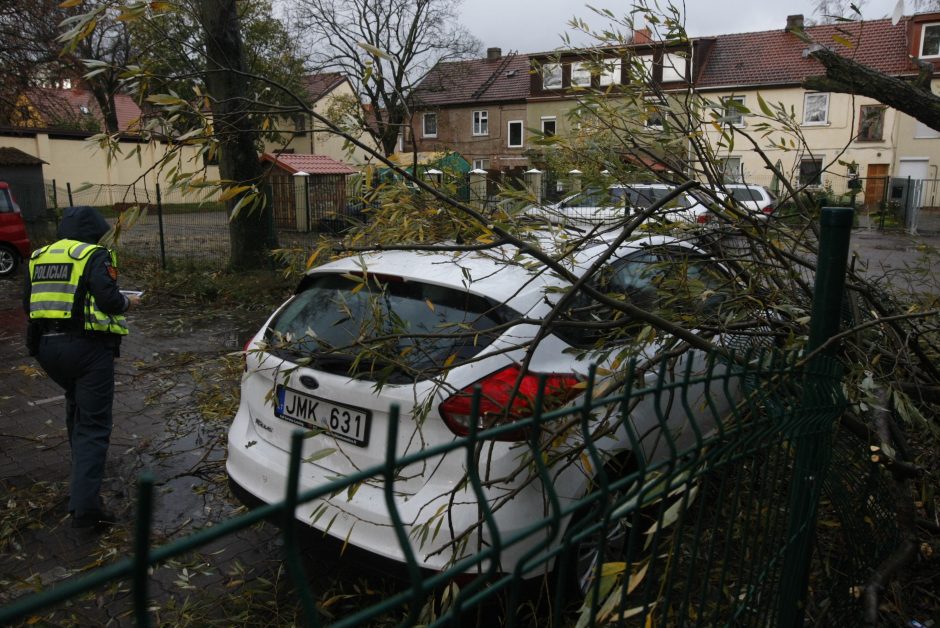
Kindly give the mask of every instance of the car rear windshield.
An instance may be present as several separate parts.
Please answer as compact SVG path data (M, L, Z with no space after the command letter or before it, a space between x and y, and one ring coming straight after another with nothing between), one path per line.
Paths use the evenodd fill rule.
M295 298L286 305L269 326L266 335L269 351L286 359L307 364L316 369L373 381L401 384L427 379L478 354L502 332L497 327L518 316L505 306L462 290L392 277L326 274L307 277Z
M764 200L763 195L757 190L750 188L732 188L730 191L734 199L741 202L756 201L760 201Z

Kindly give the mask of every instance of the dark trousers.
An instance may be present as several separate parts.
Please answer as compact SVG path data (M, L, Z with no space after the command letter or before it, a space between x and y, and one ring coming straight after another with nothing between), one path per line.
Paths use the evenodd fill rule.
M79 515L101 508L100 493L112 428L112 407L114 392L114 350L101 340L68 334L46 334L40 341L38 356L39 363L50 377L65 390L66 404L66 420L71 450L71 471L69 511Z

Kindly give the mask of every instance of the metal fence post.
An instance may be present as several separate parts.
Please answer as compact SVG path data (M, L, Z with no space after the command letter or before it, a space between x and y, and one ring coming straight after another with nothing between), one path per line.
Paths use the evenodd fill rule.
M788 628L802 627L819 497L829 458L830 442L819 434L824 426L806 425L794 439L795 454L793 479L789 496L788 547L784 558L780 590L779 625ZM807 352L814 352L839 331L841 320L849 245L854 215L853 208L824 207L821 214L819 247ZM804 411L808 408L815 386L811 359L804 385ZM834 347L827 347L819 356L832 354Z
M154 480L152 475L148 470L139 475L138 484L138 506L136 522L135 547L133 558L133 595L136 624L138 628L147 628L150 624L148 592L148 574L150 559L150 539Z
M163 217L162 198L159 183L156 183L156 190L157 211L158 219L158 229L160 242L161 264L161 269L166 270L167 266L166 262L165 243L165 238Z
M67 182L66 185L67 193L69 202L69 206L74 206L74 204L72 192L70 182Z

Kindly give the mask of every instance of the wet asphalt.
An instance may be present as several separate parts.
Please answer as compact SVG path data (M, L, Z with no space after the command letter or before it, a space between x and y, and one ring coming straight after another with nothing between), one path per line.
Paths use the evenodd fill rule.
M113 434L103 496L121 521L107 534L71 528L66 510L69 449L66 437L63 393L27 355L24 342L25 318L21 308L22 277L0 279L0 606L40 586L45 587L100 564L108 564L128 554L132 540L136 483L140 471L150 469L156 481L153 538L157 545L233 517L240 507L226 487L224 465L227 416L205 416L198 403L199 395L234 400L233 377L212 377L231 365L230 357L256 329L264 315L238 318L224 312L196 317L186 311L140 308L129 316L131 333L123 345L117 367ZM150 586L156 605L175 608L194 596L202 600L242 594L252 579L276 580L281 574L281 546L275 527L261 524L156 570ZM913 288L940 294L933 266L939 261L940 236L883 233L862 227L854 231L851 245L857 268L890 284L911 283L899 272L906 268L921 268ZM75 617L76 625L133 625L130 594L126 586L57 607L53 620ZM316 547L308 558L319 576L338 575L340 558L324 559ZM358 566L345 559L348 574L358 574Z

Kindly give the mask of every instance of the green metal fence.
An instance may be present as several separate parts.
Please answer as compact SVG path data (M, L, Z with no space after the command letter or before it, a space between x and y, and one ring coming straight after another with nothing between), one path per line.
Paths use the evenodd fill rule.
M131 583L137 625L150 624L149 568L265 520L280 521L285 562L309 625L363 626L377 623L459 625L473 615L503 624L676 626L681 625L797 626L808 620L827 625L857 626L860 612L852 591L893 548L889 513L868 513L880 471L865 462L865 448L839 431L837 419L844 410L840 368L825 341L838 330L851 212L824 211L821 251L808 353L753 352L742 355L716 353L648 366L630 362L614 380L591 373L582 404L543 413L540 397L530 419L480 431L473 420L467 436L404 456L397 456L398 408L391 409L385 463L301 492L298 488L304 432L297 429L284 459L289 471L285 498L158 548L149 542L153 478L141 476L135 539L131 557L0 608L0 626L21 621L83 593L123 580ZM340 616L321 607L320 592L311 590L297 551L301 523L293 517L297 505L344 493L364 482L380 487L405 561L402 585L382 600ZM432 573L417 568L422 547L420 526L404 523L398 513L397 477L405 467L423 461L438 462L450 453L465 461L466 481L453 490L478 505L480 521L470 530L441 530L455 538L474 533L481 542L473 550L457 551L447 569ZM519 446L520 468L544 496L544 510L532 513L528 526L510 533L500 529L497 503L488 500L486 444L502 432L522 429L529 437ZM559 495L554 482L559 466L575 464L592 478L584 495ZM818 508L838 518L836 538L815 533ZM628 436L630 448L613 452L599 444L611 431ZM635 417L650 412L660 429L638 434ZM529 551L510 565L500 558L521 545ZM856 544L881 524L885 530L877 543ZM438 610L430 621L420 613L429 603ZM532 600L532 581L549 594ZM844 488L853 483L866 486L851 497ZM831 459L841 466L830 473Z
M547 507L525 529L512 535L499 534L481 479L486 464L479 447L506 427L488 429L406 457L395 457L397 420L389 421L387 463L298 494L302 431L295 432L286 499L161 547L149 547L152 478L141 477L134 556L0 609L0 625L16 621L49 606L117 580L131 580L138 625L148 625L148 567L186 553L266 518L282 520L285 560L312 626L323 621L296 553L298 523L290 515L298 504L341 492L364 481L381 483L408 565L409 581L398 594L335 622L339 626L368 625L382 617L404 617L404 624L418 623L417 612L459 574L469 572L483 574L458 593L438 624L483 607L511 626L525 594L522 573L555 567L546 578L552 594L551 608L541 610L557 626L574 620L581 612L590 625L627 617L641 625L715 624L772 625L783 610L802 604L802 591L793 599L781 599L781 584L794 576L783 569L787 556L800 552L798 531L814 526L811 514L794 521L787 497L794 474L794 442L807 437L829 444L842 405L838 364L821 359L805 365L795 357L765 352L733 360L714 354L701 361L689 360L686 372L675 374L663 365L654 376L641 377L635 364L627 368L622 389L572 408L534 416L527 421L532 479L544 488ZM439 574L423 574L416 566L417 543L412 530L396 517L395 477L402 468L422 460L435 460L454 450L466 456L468 489L478 497L487 544ZM663 426L677 410L689 418L694 437L691 446L678 448L679 439L664 435L670 455L651 461L635 455L624 465L595 448L596 417L614 408L617 418L610 428L631 431L629 415L653 407ZM587 457L597 472L592 491L569 503L555 493L543 435L566 423L579 434L583 447L576 455ZM510 573L500 572L499 557L507 548L538 537L540 545ZM578 562L575 548L596 547L593 575ZM822 446L816 473L825 476L826 446ZM581 596L576 581L589 573L586 597ZM726 412L718 410L729 398L741 400ZM595 383L592 378L586 392L590 400Z

